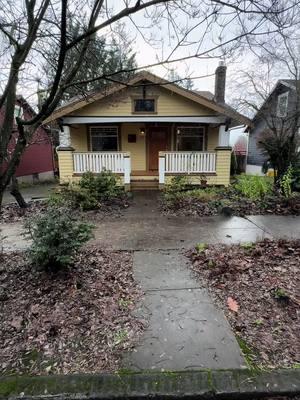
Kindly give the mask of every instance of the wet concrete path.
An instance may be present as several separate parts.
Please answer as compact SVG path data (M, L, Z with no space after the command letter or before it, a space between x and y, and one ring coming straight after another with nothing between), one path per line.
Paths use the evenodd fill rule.
M267 215L263 216L250 216L246 218L217 216L197 218L164 216L157 209L157 192L138 192L134 194L133 205L126 210L120 218L109 218L97 223L94 233L95 237L92 243L106 249L123 250L137 250L178 249L189 248L200 242L211 244L218 243L229 243L252 242L266 238L300 238L300 217ZM22 235L22 223L0 223L0 232L4 238L0 244L8 251L26 248L29 244Z
M197 282L191 275L186 265L187 260L179 251L135 251L134 256L134 273L136 280L140 282L142 288L145 292L145 297L136 313L149 321L149 325L137 347L123 359L124 367L134 370L185 370L205 368L238 368L245 367L245 363L233 333L223 313L215 307L210 298L206 289L200 287Z

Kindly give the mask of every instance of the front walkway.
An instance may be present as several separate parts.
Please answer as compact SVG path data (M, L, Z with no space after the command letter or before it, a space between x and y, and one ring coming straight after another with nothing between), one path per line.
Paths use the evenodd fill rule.
M176 250L168 251L155 250L151 251L135 251L134 256L134 271L135 277L140 283L145 295L137 314L149 321L149 325L140 342L133 352L124 357L123 363L125 367L134 370L186 370L206 368L222 369L246 367L238 345L232 332L222 312L217 309L205 289L200 287L196 281L191 275L186 265L187 260Z

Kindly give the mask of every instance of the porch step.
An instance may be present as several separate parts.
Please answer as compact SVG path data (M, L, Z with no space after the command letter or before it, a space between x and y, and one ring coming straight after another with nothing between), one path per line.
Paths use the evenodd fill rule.
M132 190L157 190L159 189L159 185L158 180L133 180L130 185Z

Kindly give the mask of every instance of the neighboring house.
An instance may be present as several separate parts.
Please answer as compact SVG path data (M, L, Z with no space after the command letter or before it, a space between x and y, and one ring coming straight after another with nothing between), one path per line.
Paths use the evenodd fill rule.
M39 127L33 136L31 141L26 148L22 155L20 163L16 171L16 176L19 182L26 182L33 183L39 181L52 180L54 177L55 165L53 155L53 147L50 136L44 127ZM22 96L18 96L17 99L15 109L15 116L19 116L25 119L29 119L36 115L34 111ZM13 151L16 142L17 130L15 126L12 138L9 145L9 154ZM0 126L4 117L3 110L0 110Z
M262 165L267 161L267 156L263 154L262 150L259 147L259 141L265 130L276 124L286 124L292 121L293 115L296 115L296 80L279 80L264 103L254 117L252 121L252 127L249 134L248 156L247 163L247 172L251 173L260 173Z
M247 129L246 131L244 126L239 126L230 129L230 136L229 143L235 155L236 162L235 173L241 173L246 171L247 158L248 148L248 142L249 134Z
M104 94L100 91L91 93L84 97L76 98L56 110L44 123L57 120L61 127L60 145L57 149L58 153L60 178L61 182L68 182L76 180L86 171L98 173L103 169L110 170L121 176L122 182L127 188L162 187L175 175L189 175L194 184L200 183L200 178L205 176L209 184L229 186L230 176L230 166L229 127L251 123L248 119L224 103L225 89L226 67L221 65L216 69L215 95L209 92L190 91L145 71L139 73L126 84L114 84Z

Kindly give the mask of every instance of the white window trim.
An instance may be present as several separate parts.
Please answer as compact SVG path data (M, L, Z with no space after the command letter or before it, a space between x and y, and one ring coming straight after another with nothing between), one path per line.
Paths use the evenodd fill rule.
M288 106L288 101L289 93L288 91L283 93L279 95L278 94L277 101L277 117L283 118L287 116ZM279 106L281 97L282 98L286 98L286 108L284 113L280 113L280 108Z
M117 150L114 151L120 151L119 142L119 127L116 125L104 125L106 126L100 125L92 125L94 126L89 126L89 137L90 151L94 151L92 147L92 128L114 128L116 129L117 139ZM102 151L97 151L100 152ZM103 152L105 152L104 150ZM111 152L113 152L112 150Z
M175 136L176 147L176 151L185 151L183 150L178 150L178 137L177 130L184 129L184 128L195 129L195 130L198 129L198 130L201 129L203 130L203 149L200 151L205 151L206 139L206 130L205 126L190 126L186 125L188 126L177 126L175 130L176 138ZM187 135L186 137L188 137Z

